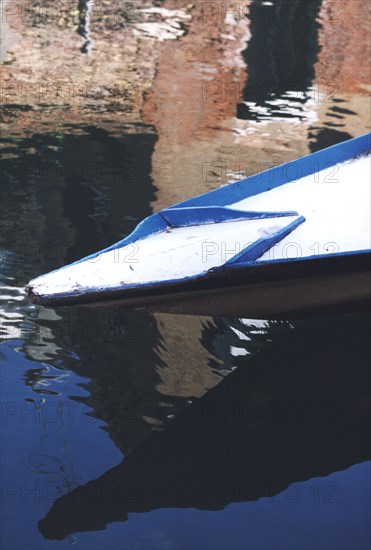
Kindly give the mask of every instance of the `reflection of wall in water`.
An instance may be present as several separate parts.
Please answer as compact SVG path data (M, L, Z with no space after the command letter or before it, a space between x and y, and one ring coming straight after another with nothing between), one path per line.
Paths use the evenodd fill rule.
M19 255L21 285L33 276L60 266L107 246L131 232L139 221L151 213L150 204L154 197L155 188L150 177L151 167L151 157L156 137L153 133L124 133L121 138L111 136L107 131L93 127L87 127L77 131L70 127L66 133L33 135L29 138L8 140L2 163L3 194L2 209L3 238L9 251ZM14 216L14 212L25 213L19 217ZM26 268L27 274L21 275Z
M47 338L34 341L30 337L21 350L30 358L44 362L42 366L28 373L27 384L31 385L36 393L59 391L58 385L53 383L56 369L67 369L86 379L85 388L90 395L77 399L91 409L92 416L104 421L106 430L116 445L125 455L134 449L154 431L161 430L193 401L221 382L227 371L225 364L219 360L218 350L209 351L205 345L203 333L205 327L214 328L212 338L224 339L225 326L216 327L210 319L191 316L151 315L147 313L125 311L118 308L64 308L59 310L60 320L44 318L38 320L38 327ZM45 367L45 363L54 366L53 371Z
M271 3L253 0L249 8L249 13L251 37L244 55L247 65L248 79L244 92L244 101L250 104L241 103L238 107L237 117L249 120L260 120L273 117L306 117L300 105L308 100L307 93L315 78L315 65L319 51L318 40L319 24L317 20L321 6L322 0L309 0L305 2L301 0L275 0Z
M30 369L25 381L36 393L47 398L48 393L59 391L58 380L54 381L64 369L71 370L87 382L83 386L90 395L76 399L91 410L92 416L103 421L107 432L120 450L126 455L134 450L154 432L162 430L185 409L222 381L238 365L246 366L246 361L271 342L268 322L231 319L216 319L164 314L153 316L143 312L132 312L115 309L64 308L58 310L59 319L44 316L38 320L38 327L45 336L45 340L34 335L34 342L31 333L22 350L28 358L41 363L40 368Z
M194 508L219 511L231 503L251 501L280 494L292 483L328 475L370 459L369 435L370 401L368 394L370 348L367 341L370 320L368 314L356 315L312 320L291 331L288 338L279 337L276 343L230 375L219 385L193 404L161 433L156 434L115 467L98 478L56 500L47 516L39 523L40 532L49 539L62 539L74 532L104 529L109 522L130 520L129 512L146 512L161 508ZM86 494L99 494L101 498L87 499ZM127 492L135 487L135 494Z

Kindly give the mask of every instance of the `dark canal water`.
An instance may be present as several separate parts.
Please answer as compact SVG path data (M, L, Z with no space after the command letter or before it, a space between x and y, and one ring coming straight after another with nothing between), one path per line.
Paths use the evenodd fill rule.
M163 205L207 189L204 179L191 178L206 163L217 169L215 187L227 157L230 169L243 159L253 163L261 152L274 165L367 131L363 95L349 91L339 75L338 88L319 81L316 71L325 21L320 22L321 1L300 2L253 2L248 22L249 34L239 54L244 76L241 96L232 106L223 104L210 114L201 93L197 100L212 119L197 118L197 136L187 126L198 106L168 121L166 112L179 105L170 75L161 76L161 64L177 47L177 40L160 46L158 73L152 86L160 98L155 110L148 95L140 112L113 112L107 106L83 105L74 120L63 107L6 102L3 135L1 224L2 228L1 282L1 535L3 550L61 549L182 550L367 550L370 546L370 317L367 313L285 322L243 319L159 315L115 309L42 308L28 303L23 290L29 279L102 248L130 233L139 221ZM90 54L77 47L76 59L105 52L97 39ZM205 56L195 59L195 50L189 57L193 73L205 68ZM49 66L60 53L47 50ZM146 100L158 117L146 115ZM201 41L209 48L208 29ZM14 74L22 73L13 57ZM185 90L184 101L196 100ZM320 88L322 100L312 99ZM170 79L168 87L163 86L161 78Z

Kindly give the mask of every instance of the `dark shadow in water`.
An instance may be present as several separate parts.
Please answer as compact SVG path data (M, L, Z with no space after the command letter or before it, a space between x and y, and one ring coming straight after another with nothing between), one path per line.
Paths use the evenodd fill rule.
M151 175L151 159L156 138L149 126L134 127L121 126L121 138L94 126L64 128L64 133L34 134L28 138L7 140L1 167L3 199L1 206L1 219L5 266L18 286L24 285L30 278L71 262L107 246L129 234L141 220L152 213L150 204L156 197ZM70 370L87 379L86 387L90 395L81 400L93 416L103 421L110 436L125 455L147 437L154 425L166 423L167 416L177 411L177 403L184 404L186 399L161 395L156 388L162 382L158 370L165 366L159 354L162 342L155 318L150 314L112 309L72 308L58 308L58 317L50 310L42 310L24 318L20 329L24 337L22 352L38 366L25 374L25 381L38 395L59 393L60 389L53 381L57 375L49 373L48 365L63 372Z
M161 369L167 366L160 356L164 342L155 317L145 312L128 311L117 309L104 309L68 308L58 311L64 320L53 327L53 323L41 322L42 326L49 326L53 331L56 343L62 349L73 350L78 356L78 361L66 361L65 366L87 381L84 386L90 395L72 399L80 402L90 411L91 416L104 422L104 429L118 448L125 456L136 448L156 430L161 429L169 422L168 415L176 414L186 406L186 398L164 395L157 389L161 381ZM53 364L52 358L48 363Z
M154 200L156 191L151 178L151 158L156 138L150 128L140 133L132 128L122 128L122 138L111 135L105 130L90 126L64 129L61 133L35 134L27 138L8 140L1 165L2 185L2 202L1 207L2 237L6 250L18 254L23 265L34 272L20 277L20 284L25 284L29 278L71 262L109 245L130 233L141 219L151 214L150 203ZM21 214L21 220L13 212ZM39 269L35 274L35 264Z
M312 153L337 144L341 142L346 141L352 138L353 136L346 132L342 132L337 130L326 128L321 128L318 132L310 131L308 135L309 145L310 150Z
M320 48L318 44L318 17L323 0L273 0L272 5L265 4L258 0L253 0L249 7L249 15L251 36L247 48L243 53L247 66L248 81L243 94L244 101L250 104L241 103L237 107L237 118L256 121L274 118L306 118L302 106L309 97L307 93L315 78L315 65Z
M109 245L130 233L140 220L151 214L151 203L156 197L151 175L151 158L156 138L151 128L142 124L112 128L112 133L92 126L64 126L61 133L36 133L28 138L3 140L6 147L1 167L3 175L1 217L4 254L2 274L9 276L12 285L22 286L32 277L71 262ZM32 388L38 398L62 391L57 377L70 370L86 379L87 397L79 399L95 418L101 420L110 436L125 456L187 405L188 395L179 396L174 388L173 395L165 395L158 388L162 381L162 371L172 359L162 359L162 352L168 346L173 359L184 335L173 329L172 342L165 342L154 316L141 312L133 312L116 309L59 308L57 314L51 309L40 309L21 302L24 316L7 327L11 332L16 328L23 338L22 351L27 358L35 362L35 367L25 374L25 384ZM8 307L11 314L20 313L20 302L13 301ZM198 320L188 329L198 334ZM204 389L201 382L197 395ZM20 298L18 288L13 292ZM197 373L198 363L192 371Z
M59 498L39 525L40 532L48 539L63 539L71 533L104 529L109 522L126 520L130 512L145 512L159 508L192 508L218 510L233 502L251 501L281 493L289 484L345 469L370 457L369 429L370 425L369 371L370 349L368 341L370 319L366 313L311 322L309 331L305 323L279 342L242 365L222 382L180 415L162 432L155 434L127 457L123 462L100 477ZM319 330L325 326L331 328L327 331Z

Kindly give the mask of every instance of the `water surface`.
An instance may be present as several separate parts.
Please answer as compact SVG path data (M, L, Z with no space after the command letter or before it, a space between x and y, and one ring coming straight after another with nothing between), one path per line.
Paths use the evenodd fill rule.
M369 317L366 313L290 322L242 319L159 315L115 309L41 308L27 303L23 288L29 279L98 250L130 233L140 220L164 206L367 131L368 102L361 71L355 70L351 85L338 40L330 32L357 21L358 35L352 34L353 50L365 45L362 2L349 2L343 11L330 12L317 0L305 3L253 1L248 14L225 15L221 7L207 12L204 3L191 9L192 20L182 17L182 37L161 41L133 32L135 24L170 22L161 14L144 14L128 4L115 11L110 3L99 14L94 3L76 3L76 22L66 10L57 18L35 18L36 4L30 3L26 18L7 17L12 36L4 66L6 79L3 108L1 305L2 479L2 544L4 549L76 548L155 549L367 549L370 545L369 346ZM335 65L339 68L336 79L325 79ZM368 56L358 56L361 69Z

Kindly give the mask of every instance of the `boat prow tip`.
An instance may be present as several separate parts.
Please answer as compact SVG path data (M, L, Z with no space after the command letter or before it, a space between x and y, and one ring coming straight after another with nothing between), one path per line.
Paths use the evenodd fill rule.
M25 292L29 301L34 304L39 304L40 302L40 297L37 292L35 292L33 281L30 281L25 287Z

